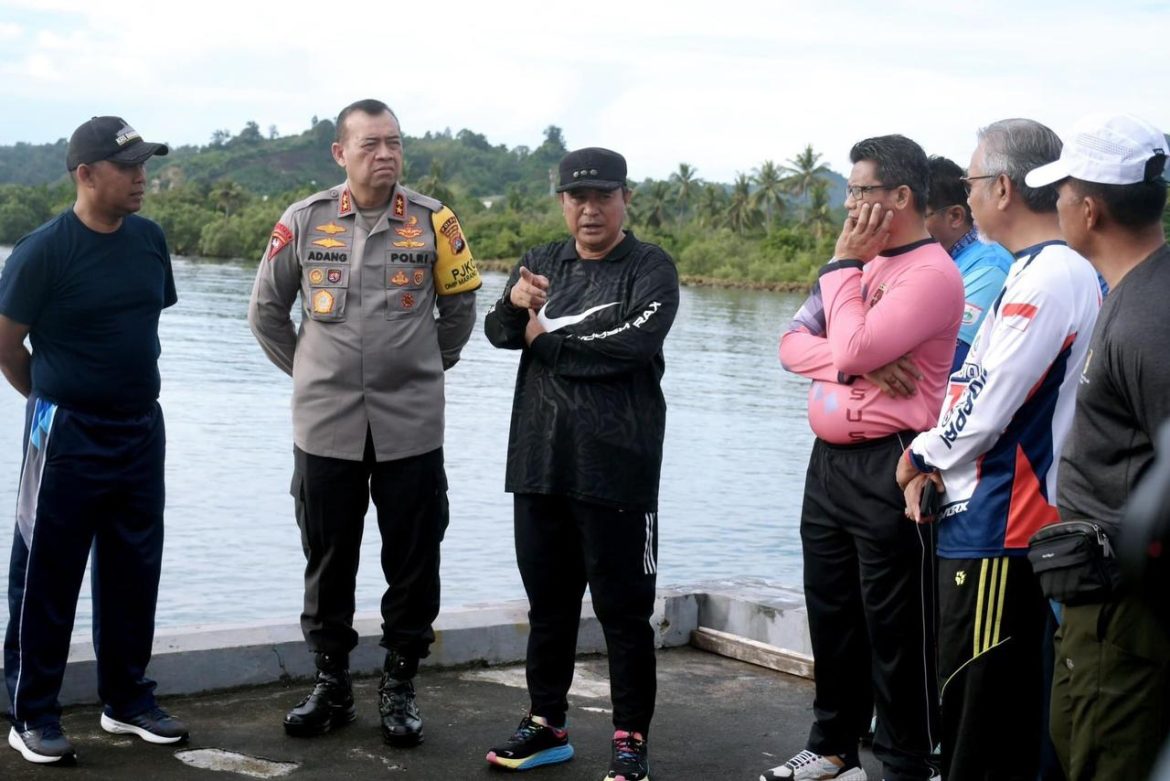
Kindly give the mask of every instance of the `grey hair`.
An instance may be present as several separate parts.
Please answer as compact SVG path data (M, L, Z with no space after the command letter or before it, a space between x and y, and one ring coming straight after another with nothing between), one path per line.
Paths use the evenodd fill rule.
M1029 210L1036 213L1055 213L1058 194L1057 187L1052 184L1037 188L1029 187L1025 182L1025 175L1035 168L1057 160L1060 156L1062 143L1057 134L1045 125L1030 119L1012 118L994 122L978 131L978 141L983 144L985 173L998 175L1005 174L1019 192Z

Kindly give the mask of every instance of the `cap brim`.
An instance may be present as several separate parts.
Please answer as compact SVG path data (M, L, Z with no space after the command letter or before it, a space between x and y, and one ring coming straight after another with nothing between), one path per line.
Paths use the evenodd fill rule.
M557 186L556 193L582 189L590 189L606 191L610 191L615 190L624 186L624 182L618 182L606 180L578 180L565 185Z
M1028 172L1025 176L1025 183L1030 187L1036 188L1046 186L1067 178L1071 175L1067 161L1059 159L1048 164L1036 168Z
M113 162L133 164L143 163L155 155L164 156L169 153L169 147L164 144L145 142L141 142L119 152L105 159Z

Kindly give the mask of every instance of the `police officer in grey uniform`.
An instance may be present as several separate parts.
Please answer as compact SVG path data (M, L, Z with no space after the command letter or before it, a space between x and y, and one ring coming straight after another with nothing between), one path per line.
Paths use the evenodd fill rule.
M379 693L383 738L391 745L413 746L423 739L412 680L434 637L432 623L439 610L439 547L448 522L447 483L443 466L444 370L454 365L473 328L479 276L456 216L442 203L401 186L402 136L396 116L382 101L361 100L342 110L331 152L348 177L345 183L291 205L276 224L256 277L247 320L271 362L292 376L295 471L293 490L306 560L304 609L300 623L318 670L313 691L284 718L285 732L297 736L319 735L356 718L347 658L359 639L353 628L355 583L364 518L372 497L382 538L381 562L388 586L381 603L386 660ZM299 331L289 317L299 292L303 314Z

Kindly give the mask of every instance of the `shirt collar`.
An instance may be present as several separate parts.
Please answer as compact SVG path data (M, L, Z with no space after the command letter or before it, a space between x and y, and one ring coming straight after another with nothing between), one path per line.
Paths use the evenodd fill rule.
M386 212L387 219L403 222L407 220L407 206L408 198L405 190L400 184L396 183L390 197L389 206ZM341 186L337 206L337 217L343 217L355 214L357 210L347 182Z
M907 253L932 243L938 243L932 236L927 238L916 241L909 244L900 246L883 249L879 254L879 256L888 258Z
M625 236L601 261L612 262L621 260L631 253L638 241L631 230L627 228L625 232ZM575 239L571 238L563 245L555 259L565 261L580 259L576 249Z
M973 226L969 231L957 240L950 249L949 252L952 258L957 258L961 252L969 246L978 242L978 231Z

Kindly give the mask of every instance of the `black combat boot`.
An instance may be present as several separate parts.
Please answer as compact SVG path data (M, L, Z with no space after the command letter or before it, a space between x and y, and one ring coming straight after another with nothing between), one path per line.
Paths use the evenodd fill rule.
M379 708L383 738L387 744L399 747L414 747L423 741L423 725L420 712L415 700L415 692L412 680L418 668L418 659L390 649L387 654L379 690Z
M352 685L346 656L317 653L316 658L318 670L312 691L284 717L284 728L287 734L298 737L309 737L325 734L335 727L343 726L355 720L356 712L352 692Z

